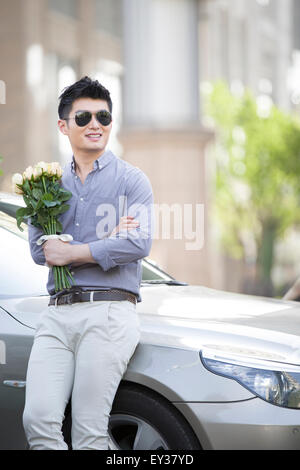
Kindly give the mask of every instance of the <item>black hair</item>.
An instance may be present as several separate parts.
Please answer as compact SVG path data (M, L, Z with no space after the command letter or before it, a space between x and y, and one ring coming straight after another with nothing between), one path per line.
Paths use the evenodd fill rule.
M62 119L68 117L72 107L73 102L77 99L84 98L101 99L106 101L108 105L110 113L112 110L112 103L109 91L102 85L97 80L93 80L87 76L85 76L78 81L71 85L65 88L59 97L60 101L58 109L59 118Z

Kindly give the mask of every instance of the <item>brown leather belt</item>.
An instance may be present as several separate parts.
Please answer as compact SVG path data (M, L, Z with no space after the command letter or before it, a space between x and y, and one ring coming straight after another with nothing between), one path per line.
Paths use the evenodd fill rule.
M71 304L79 302L90 302L100 300L127 300L135 304L136 304L137 300L136 295L124 290L116 289L104 290L84 291L78 288L71 290L58 292L58 293L50 297L50 301L48 305L58 305Z

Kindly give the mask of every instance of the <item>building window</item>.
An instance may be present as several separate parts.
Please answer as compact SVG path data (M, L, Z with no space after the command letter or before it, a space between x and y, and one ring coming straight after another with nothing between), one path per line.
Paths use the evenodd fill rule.
M300 32L299 28L300 12L300 4L299 0L294 0L293 5L293 49L295 49L300 50Z
M104 31L109 33L114 36L121 38L123 34L122 29L122 1L118 0L95 0L95 25L96 29Z
M48 0L48 7L49 9L63 14L76 19L78 18L78 0Z
M70 158L72 151L67 136L62 135L57 126L58 114L59 95L62 93L64 88L72 84L78 79L79 63L78 61L63 57L55 53L48 53L46 57L46 62L45 83L48 95L49 130L51 137L51 154L55 155L55 159L64 165Z
M221 72L224 77L229 81L230 78L229 73L230 66L229 61L229 22L228 11L225 9L221 9L219 13L220 37L219 35L220 41L220 54Z

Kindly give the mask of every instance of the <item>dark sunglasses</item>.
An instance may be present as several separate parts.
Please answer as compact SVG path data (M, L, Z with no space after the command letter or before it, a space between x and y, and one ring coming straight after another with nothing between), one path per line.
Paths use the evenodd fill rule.
M83 127L87 125L91 120L92 119L92 115L95 114L97 119L99 123L105 126L107 126L111 123L112 119L111 113L109 111L105 110L101 110L95 113L91 113L90 111L77 111L75 114L75 118L64 118L65 120L74 119L76 123L79 127Z

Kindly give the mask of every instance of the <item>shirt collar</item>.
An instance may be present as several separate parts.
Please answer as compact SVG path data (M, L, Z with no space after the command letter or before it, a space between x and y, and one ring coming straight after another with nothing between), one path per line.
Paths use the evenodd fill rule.
M103 154L94 161L94 170L98 169L100 170L104 168L114 157L114 155L110 150L106 150ZM74 155L72 155L71 166L71 170L74 174L75 172L75 160Z

